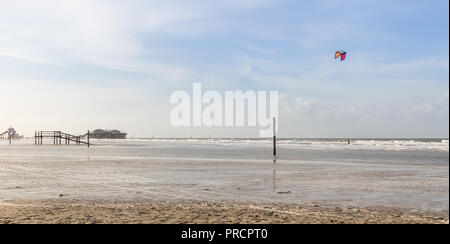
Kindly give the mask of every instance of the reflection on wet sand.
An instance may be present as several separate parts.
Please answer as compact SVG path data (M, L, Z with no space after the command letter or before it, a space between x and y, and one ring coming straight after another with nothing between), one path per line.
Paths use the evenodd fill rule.
M187 200L224 202L233 201L246 201L270 203L307 204L326 206L355 207L384 207L423 212L448 211L448 194L449 190L448 171L448 153L415 151L407 152L362 151L356 150L341 151L294 149L279 146L277 158L272 158L271 148L245 144L230 145L226 144L206 145L196 143L139 141L140 142L127 142L127 146L111 144L92 147L66 147L0 146L0 201L10 200L63 198L67 199L127 201L144 200ZM334 154L336 159L326 159ZM364 160L355 160L364 156Z

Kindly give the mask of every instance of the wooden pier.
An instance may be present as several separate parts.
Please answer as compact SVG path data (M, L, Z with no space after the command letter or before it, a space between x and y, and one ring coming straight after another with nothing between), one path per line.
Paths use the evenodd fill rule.
M5 139L5 138L9 137L9 133L10 132L6 131L2 133L0 133L0 137L1 139Z
M9 131L4 131L6 132L0 133L0 138L2 139L6 137L6 139L10 140L9 141L9 144L12 144L12 136Z
M77 136L66 133L64 133L60 131L36 131L34 136L35 140L35 145L43 145L43 141L45 138L49 139L53 139L53 145L62 145L62 141L66 145L70 145L72 141L75 145L87 145L89 148L92 144L90 142L90 134L89 130L88 133L84 135Z

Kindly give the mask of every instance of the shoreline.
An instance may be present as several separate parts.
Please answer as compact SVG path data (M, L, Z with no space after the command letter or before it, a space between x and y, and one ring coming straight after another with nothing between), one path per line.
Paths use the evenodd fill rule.
M28 200L0 202L0 224L449 224L448 212L422 213L413 213L391 208L351 208L311 206L306 206L290 204L263 204L239 202L233 203L219 203L192 201L137 201L119 202L52 199L48 200Z
M232 146L226 144L204 145L194 143L154 142L128 142L130 143L98 147L44 147L0 146L0 209L0 223L201 223L225 224L230 223L285 224L330 223L390 223L448 223L448 153L429 151L386 151L359 149L313 149L303 145L300 149L286 146L279 146L281 155L275 162L267 148L244 143Z

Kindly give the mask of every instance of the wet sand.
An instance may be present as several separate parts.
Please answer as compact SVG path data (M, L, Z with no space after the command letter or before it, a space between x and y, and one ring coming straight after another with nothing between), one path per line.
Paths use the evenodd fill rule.
M90 149L82 147L52 147L14 146L0 147L0 223L448 223L449 186L448 175L448 154L438 154L437 160L400 161L392 160L321 160L301 159L302 155L280 147L280 152L290 157L281 157L276 161L264 159L266 150L250 146L175 144L163 145L159 143L144 145L97 146ZM358 154L371 156L370 152L358 150Z

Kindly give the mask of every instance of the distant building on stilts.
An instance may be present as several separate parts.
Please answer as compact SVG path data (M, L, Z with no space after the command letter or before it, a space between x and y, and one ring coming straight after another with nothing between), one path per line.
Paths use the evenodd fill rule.
M126 139L127 137L127 133L119 131L120 130L108 130L98 129L96 130L95 130L90 133L90 137L94 139Z

